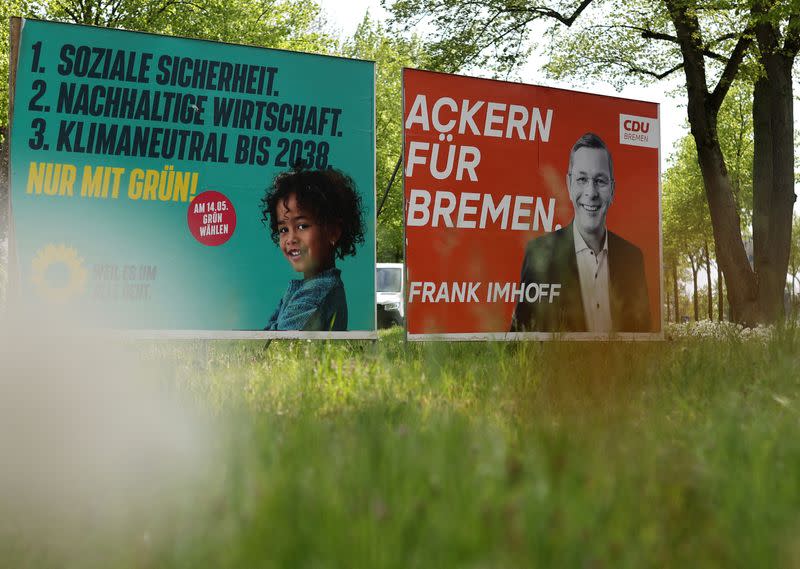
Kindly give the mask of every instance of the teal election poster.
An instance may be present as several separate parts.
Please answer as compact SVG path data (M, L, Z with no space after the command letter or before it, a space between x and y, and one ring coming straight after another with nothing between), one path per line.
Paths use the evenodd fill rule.
M374 62L33 20L20 20L11 135L11 179L12 247L17 260L15 282L21 301L68 310L92 326L122 330L187 332L189 336L256 337L375 337L375 203Z

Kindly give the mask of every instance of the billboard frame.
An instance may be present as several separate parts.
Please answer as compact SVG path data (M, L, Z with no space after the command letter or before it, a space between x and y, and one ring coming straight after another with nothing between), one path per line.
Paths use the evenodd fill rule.
M12 170L12 138L16 92L21 43L25 25L28 21L94 29L143 36L184 40L215 45L225 45L339 60L360 62L370 64L372 69L372 165L377 162L376 134L376 62L372 60L267 47L251 44L237 43L142 31L120 29L26 17L13 16L9 19L10 33L9 69L8 166L6 174L8 186L8 263L7 286L5 302L7 312L19 311L22 298L22 274L17 253L17 241L13 211ZM372 329L336 332L288 330L284 331L242 330L143 329L116 327L80 327L89 332L101 332L129 339L165 339L236 340L289 339L377 340L377 328L376 291L372 288ZM374 276L377 259L377 177L376 168L372 168L372 214L369 220L373 228L372 249L372 272ZM361 192L362 196L369 197L368 193Z
M602 341L648 342L665 340L663 248L663 205L662 201L661 138L659 129L659 143L657 148L658 234L659 306L660 329L655 332L618 332L604 333L582 332L479 332L457 333L408 333L408 297L410 290L408 283L409 264L407 257L407 247L408 243L407 222L406 162L405 157L406 141L406 88L405 79L407 71L428 73L470 79L477 79L504 84L532 87L540 87L555 90L630 101L650 103L656 105L656 119L661 122L661 102L645 101L616 96L600 95L586 91L541 85L427 70L405 66L401 72L402 109L403 173L403 223L404 271L405 278L404 309L406 317L405 335L406 341L421 342L459 341Z

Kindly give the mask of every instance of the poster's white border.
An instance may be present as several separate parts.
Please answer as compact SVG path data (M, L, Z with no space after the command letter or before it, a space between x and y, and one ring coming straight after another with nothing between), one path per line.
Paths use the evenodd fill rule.
M17 250L12 199L12 178L11 135L13 130L16 82L21 39L26 19L12 16L9 20L9 39L8 102L8 129L7 133L8 165L5 173L7 184L7 262L5 304L6 308L13 301L18 299L21 291L21 272L18 265ZM0 304L0 309L5 308Z
M408 323L408 287L410 280L408 275L409 267L407 260L407 236L406 213L407 204L406 201L406 164L405 159L406 137L406 130L405 126L406 118L406 110L405 83L406 73L409 68L403 67L401 70L401 141L402 145L400 158L401 162L401 167L402 217L403 272L402 270L403 282L403 331L404 341L409 342Z
M111 329L99 330L86 328L85 332L89 334L101 332L105 335L119 339L148 340L285 340L297 339L314 340L377 340L377 331L316 332L286 331L230 331L186 330L133 330Z
M378 224L377 220L378 216L377 159L377 64L373 60L372 64L373 70L373 81L372 85L373 91L372 107L373 131L373 159L372 163L373 181L373 205L372 209L373 219L373 266L372 277L373 281L372 290L373 323L374 338L377 338L378 323L377 318L377 242Z
M644 341L648 342L665 340L663 332L651 333L615 333L611 334L574 332L570 333L526 332L480 332L482 333L414 334L407 334L408 341L417 342L456 341L603 341L607 342L626 341L631 342Z
M408 316L408 273L409 267L406 254L407 239L406 234L406 212L405 163L403 159L403 239L404 283L404 313L406 317L404 328L405 340L417 342L434 341L556 341L663 341L665 324L664 305L663 234L662 214L661 127L661 106L660 102L646 101L616 96L599 95L591 92L551 87L525 83L518 83L494 79L487 80L536 87L542 87L639 102L648 102L656 105L656 117L659 122L659 140L657 148L658 160L658 220L659 242L659 297L660 331L650 333L614 333L610 334L573 332L569 333L527 332L489 332L432 334L412 334L408 332L407 320ZM407 71L425 72L443 75L454 75L461 77L480 79L484 78L404 67L401 76L402 115L402 136L403 150L402 159L406 147L405 110L405 77Z
M666 325L665 314L665 278L663 256L663 221L662 198L662 172L661 168L662 148L662 139L661 104L656 102L656 110L659 127L658 154L658 216L659 238L659 278L660 300L660 329L662 336Z

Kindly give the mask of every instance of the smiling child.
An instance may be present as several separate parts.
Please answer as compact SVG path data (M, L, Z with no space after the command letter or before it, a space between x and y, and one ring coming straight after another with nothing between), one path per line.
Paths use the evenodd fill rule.
M347 305L344 286L334 261L355 254L356 245L364 243L364 232L361 200L350 177L335 169L315 170L298 168L278 175L261 201L262 221L269 226L272 240L279 247L292 268L303 275L302 279L291 280L286 291L264 330L341 331L347 330Z

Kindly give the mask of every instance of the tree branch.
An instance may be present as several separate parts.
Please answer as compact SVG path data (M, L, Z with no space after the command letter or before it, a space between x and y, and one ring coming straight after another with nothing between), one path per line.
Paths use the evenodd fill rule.
M74 23L81 23L77 13L70 9L67 5L58 0L57 5L61 7L67 15L71 18Z
M687 93L689 100L705 101L708 94L705 63L702 53L703 48L702 35L696 14L686 10L684 3L678 0L664 0L676 31L682 55L687 83Z
M657 72L643 68L635 66L629 65L628 70L634 73L651 76L658 80L663 79L676 72L684 68L684 64L682 63L676 65L669 69L662 72Z
M737 74L740 65L753 40L751 24L742 32L732 53L713 92L711 93L709 101L713 110L718 111L731 85Z
M499 7L492 6L501 13L514 14L531 14L536 16L549 18L557 20L569 28L583 12L594 0L582 0L579 6L568 16L549 7L545 6L516 7L506 6ZM486 7L486 2L475 2L471 4L481 7Z
M649 29L632 26L623 26L636 31L641 32L641 37L645 39L653 39L667 41L672 43L679 44L679 39L675 36L670 35L665 33L657 32Z
M778 31L775 24L769 18L769 12L774 3L774 0L758 0L753 3L751 11L754 23L754 32L758 42L758 46L762 55L775 53L778 49Z
M177 6L183 4L190 6L196 9L201 12L205 9L191 2L183 2L176 0L168 0L161 5L158 10L154 12L148 17L148 21L152 23L155 19L157 17L164 13L167 9L173 6Z
M665 41L680 45L680 41L677 37L668 34L634 26L622 26L622 27L641 32L641 37L644 39L649 39ZM728 58L718 53L713 51L708 47L706 47L701 50L703 55L713 59L725 62ZM728 37L723 36L714 41L713 43L719 43L725 39L731 39L735 37L731 34L727 34Z
M795 57L800 49L800 8L795 8L791 14L789 20L786 30L786 35L784 43L784 50L789 57Z
M542 16L553 18L559 21L569 28L585 9L591 4L593 0L582 0L581 4L576 9L571 15L567 17L556 11L546 7L534 7L529 10Z
M102 16L104 7L102 0L97 3L96 9L93 16L93 24L96 26L102 26Z
M492 45L495 44L510 34L520 31L521 32L529 23L535 19L532 15L530 18L521 21L505 30L501 33L494 36L486 43L475 52L476 56Z

